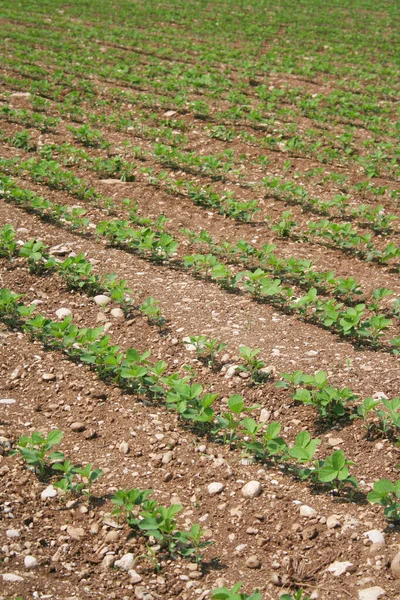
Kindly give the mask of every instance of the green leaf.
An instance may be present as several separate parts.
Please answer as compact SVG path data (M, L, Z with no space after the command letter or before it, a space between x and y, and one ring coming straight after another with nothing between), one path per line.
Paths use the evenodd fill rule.
M244 407L244 401L242 396L238 394L235 394L229 397L228 404L229 410L235 414L238 414L242 412Z

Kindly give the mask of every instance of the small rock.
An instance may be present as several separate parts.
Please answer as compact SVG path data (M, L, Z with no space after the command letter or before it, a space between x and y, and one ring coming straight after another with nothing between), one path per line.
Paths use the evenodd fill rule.
M67 532L70 537L74 540L76 541L80 541L85 535L85 530L81 527L68 526L67 528Z
M23 577L19 576L15 574L9 573L7 573L2 575L4 581L13 582L20 582L24 581Z
M75 432L83 432L86 428L85 424L81 422L75 422L70 425L71 430Z
M67 317L72 315L72 311L68 309L63 307L57 310L56 313L55 313L58 319L63 319Z
M208 489L209 496L210 495L215 495L220 493L225 489L225 485L222 483L216 482L212 482L214 483L209 484L207 489Z
M165 453L162 458L162 464L169 464L173 459L173 452L171 451L169 451Z
M263 408L260 413L260 417L259 418L260 422L266 422L270 419L271 415L271 411L264 408Z
M38 566L38 562L36 558L35 557L31 555L27 555L24 559L24 565L26 569L34 569Z
M110 314L115 318L120 319L124 318L124 313L122 309L118 307L111 309Z
M6 534L7 538L12 539L14 539L20 537L20 533L18 530L14 529L10 529L6 531Z
M113 531L109 531L105 537L105 542L108 543L116 542L118 539L119 535L118 531L112 530Z
M301 507L300 505L300 516L309 518L312 517L316 516L317 512L315 509L306 505L302 505Z
M54 373L45 373L42 375L42 379L45 381L52 381L56 379L56 377Z
M0 404L3 405L11 405L16 403L16 400L14 399L10 399L4 398L6 399L0 399Z
M52 498L57 496L57 490L52 486L54 485L50 485L46 487L41 494L41 499L44 500L48 498Z
M261 562L257 556L256 555L252 555L246 560L245 564L247 568L252 569L257 569L261 568Z
M225 379L229 379L233 377L234 376L236 371L238 368L238 366L236 365L230 365L226 371L225 375Z
M384 589L379 586L376 586L362 590L358 591L359 600L376 600L380 597L386 595L386 593Z
M115 556L113 555L105 555L102 561L102 568L106 569L111 568L114 566L115 560Z
M124 442L121 442L120 446L119 444L119 451L124 454L130 453L129 452L130 449L128 443Z
M96 295L93 299L96 304L101 306L105 306L111 302L111 298L105 295Z
M243 497L251 499L257 497L261 494L262 490L262 487L260 482L253 480L244 485L242 488L241 492L243 496Z
M302 535L303 540L311 540L315 539L318 535L319 533L316 527L312 526L311 527L307 527L303 530Z
M384 544L385 542L385 538L384 534L380 531L375 529L376 530L371 530L364 533L364 536L369 538L368 539L374 544Z
M353 566L353 564L347 561L342 562L336 561L335 560L327 569L327 571L331 573L336 577L337 577L345 573L350 570Z
M391 563L390 567L391 571L392 574L395 579L400 579L400 551L399 551L392 560Z
M99 531L100 526L98 525L100 524L95 522L91 524L90 528L90 532L92 535L96 535Z
M342 444L344 440L342 438L336 437L338 438L330 437L328 440L329 445L333 447L338 445Z
M115 561L114 566L117 568L127 571L131 570L134 564L134 556L132 553L128 553L124 555L119 559L120 560Z
M326 523L328 529L333 529L341 527L341 523L338 515L332 514L334 515L329 516Z
M134 584L139 583L142 581L142 577L133 569L130 569L128 572L129 577L130 575L131 583Z

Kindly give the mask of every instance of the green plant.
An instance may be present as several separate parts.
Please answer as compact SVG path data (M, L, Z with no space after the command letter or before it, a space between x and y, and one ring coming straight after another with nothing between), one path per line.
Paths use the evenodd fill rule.
M231 589L224 587L216 589L211 592L211 599L214 600L262 600L262 596L258 589L254 590L251 595L246 594L239 591L243 584L241 582L237 582Z
M159 301L152 297L148 297L138 309L148 318L150 324L154 324L158 327L160 331L166 322L166 319L161 310L159 306Z
M373 490L367 496L367 500L372 503L380 503L384 508L384 513L388 520L397 522L400 521L400 479L394 483L391 481L386 479L382 479L374 483Z
M40 432L35 432L30 436L21 436L17 442L16 449L12 454L19 454L38 476L41 480L45 477L49 470L49 463L64 460L64 454L58 451L49 453L53 447L59 444L63 436L63 432L59 430L51 430L45 438Z
M45 271L54 268L56 264L54 258L49 256L48 251L47 253L48 248L42 241L33 239L26 242L21 248L19 252L19 255L27 259L28 265L30 272L40 275Z
M10 259L15 254L17 243L16 245L14 227L10 224L5 224L1 230L0 228L0 257L4 257Z
M258 359L257 357L261 351L261 349L252 349L249 347L243 345L239 347L239 353L241 357L245 362L245 364L238 367L238 370L249 373L251 377L252 383L262 383L270 377L270 371L264 371L265 365L263 361Z

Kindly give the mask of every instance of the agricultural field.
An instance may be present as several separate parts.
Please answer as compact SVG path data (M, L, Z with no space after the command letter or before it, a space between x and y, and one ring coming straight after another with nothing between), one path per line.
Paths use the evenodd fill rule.
M173 600L395 600L400 598L400 322L399 48L400 4L392 0L153 0L1 0L0 17L0 600L56 599Z

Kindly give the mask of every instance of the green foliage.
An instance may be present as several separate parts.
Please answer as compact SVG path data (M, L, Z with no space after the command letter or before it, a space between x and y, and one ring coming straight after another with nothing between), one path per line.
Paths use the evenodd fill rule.
M367 500L372 503L378 503L384 507L384 513L388 520L397 522L400 521L400 479L394 483L391 481L386 479L382 479L374 483L373 490L367 495Z
M37 474L40 479L43 479L49 471L50 463L64 459L63 453L59 452L50 452L54 447L60 443L63 436L63 432L59 430L51 430L45 438L40 432L35 432L30 436L21 436L18 440L14 454L19 454L27 464Z

